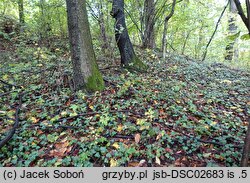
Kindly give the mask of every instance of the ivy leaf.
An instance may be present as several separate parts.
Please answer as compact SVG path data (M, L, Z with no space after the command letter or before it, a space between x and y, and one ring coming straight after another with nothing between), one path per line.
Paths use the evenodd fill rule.
M58 136L56 135L48 134L47 137L48 141L53 143L54 142L58 139Z

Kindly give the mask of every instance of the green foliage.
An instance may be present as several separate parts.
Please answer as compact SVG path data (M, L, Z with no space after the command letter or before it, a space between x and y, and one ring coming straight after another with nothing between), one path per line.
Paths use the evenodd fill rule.
M2 139L13 124L11 118L15 118L15 110L11 106L17 105L19 92L24 89L23 103L20 114L20 126L18 132L8 144L1 149L0 162L2 166L136 166L141 160L145 160L148 165L179 166L238 166L241 156L240 151L235 151L235 146L241 145L243 142L247 118L249 111L245 111L249 94L248 74L232 70L221 64L198 64L173 55L168 61L153 60L149 57L150 53L141 51L141 58L146 60L151 72L147 73L133 73L125 71L119 72L106 72L105 76L113 85L108 86L102 91L90 95L81 91L74 94L69 88L59 84L57 80L64 69L71 70L69 61L61 61L59 67L51 69L58 62L52 58L54 53L44 49L39 50L46 56L38 58L34 53L28 60L29 53L35 52L37 48L26 48L18 47L18 61L14 55L6 62L1 62L1 78L12 83L22 85L22 89L10 88L12 94L1 97L0 116L4 119L3 124L0 128ZM1 92L7 89L5 85L0 85ZM210 140L212 144L201 142ZM217 142L222 145L214 145L212 142ZM19 64L19 60L23 60L23 64ZM39 63L43 64L42 71Z
M250 35L249 34L245 34L241 36L241 39L244 40L249 40L250 39Z
M231 41L235 41L240 35L240 31L232 35L227 36L227 39Z
M102 90L91 94L82 91L74 92L67 81L65 75L70 80L72 73L67 36L66 15L64 0L51 0L42 5L40 1L25 1L26 24L24 32L17 35L4 32L2 28L6 21L2 21L0 35L0 77L3 81L7 81L10 85L0 82L0 116L1 120L0 131L0 139L4 138L12 127L14 123L19 93L23 92L22 103L19 115L20 124L15 135L0 151L0 166L133 166L138 166L140 161L145 161L147 166L205 166L239 166L241 151L249 114L249 74L244 71L232 69L220 63L211 64L198 62L177 54L167 54L167 60L160 60L161 53L154 50L137 50L136 67L148 72L137 73L116 67L102 70L105 80L104 84L96 65L94 70L96 74L87 79L89 91ZM222 5L209 1L205 4L195 1L177 4L175 15L169 23L167 39L169 44L179 53L183 52L187 55L199 59L214 27L214 21L218 16ZM106 28L110 49L106 55L101 47L99 22L93 17L89 15L92 33L99 61L99 67L104 68L111 65L119 66L119 56L116 48L113 34L114 30L110 20L109 13L111 5L104 0L102 11ZM126 14L128 29L135 44L140 44L140 31L133 20L139 20L142 9L140 1L126 1L126 8L130 15ZM226 44L227 18L222 23L208 54L208 58L213 62L222 60ZM159 0L156 8L162 8L155 23L156 29L156 41L158 48L161 41L162 21L170 6L164 1ZM0 12L4 9L13 17L13 27L17 25L16 5L11 1L0 2ZM240 40L240 49L241 61L248 59L244 64L249 63L248 44L245 40ZM100 2L90 0L89 13L93 7L98 18ZM246 35L236 35L247 40ZM93 85L97 79L99 85ZM184 48L185 40L188 45ZM216 5L215 10L210 9Z

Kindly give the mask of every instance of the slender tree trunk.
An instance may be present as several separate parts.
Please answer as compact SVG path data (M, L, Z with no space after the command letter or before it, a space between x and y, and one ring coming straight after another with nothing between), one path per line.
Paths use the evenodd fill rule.
M228 31L229 35L233 35L237 33L237 28L238 30L236 23L235 25L236 20L235 15L237 13L237 9L234 0L230 0L230 7L229 5L230 13L228 22L229 24ZM237 38L233 39L235 40L229 40L229 42L227 46L226 47L226 53L225 60L230 61L234 60L238 60L237 55L238 57L238 50L235 46L237 41Z
M208 46L209 47L211 43L218 28L220 22L229 4L229 0L228 2L221 13L221 14L216 24L215 29L213 32L213 33L207 44L205 48L205 50L202 57L203 57L202 60L203 62L205 60L207 55L208 50Z
M184 54L187 43L187 42L192 31L191 29L187 34L185 38L184 44L183 45L181 54L183 55Z
M246 3L247 15L245 15L244 11L241 5L240 0L234 0L236 6L238 11L238 13L240 16L245 25L248 30L249 35L250 33L250 1L248 0L246 0Z
M154 29L155 23L154 19L155 15L155 4L154 0L145 0L144 5L144 25L145 23L144 29L145 27L143 38L143 48L154 48L156 44L155 43L155 31Z
M23 0L18 0L18 4L19 16L19 21L21 25L24 25L25 21L24 14L24 7Z
M196 46L195 47L195 58L197 59L201 58L200 57L201 48L204 37L204 32L203 34L204 31L203 30L204 26L203 21L199 31L198 42Z
M250 34L250 0L246 0L246 3L247 15L248 24L247 25L249 26L247 27L249 31L249 36Z
M106 51L109 47L108 40L106 32L106 28L104 18L103 10L103 6L102 1L99 1L98 4L99 18L98 16L99 22L100 31L101 35L102 43L102 48L104 51L105 53Z
M165 17L164 22L164 28L162 40L162 45L163 59L165 59L166 55L166 51L167 41L166 39L168 26L168 22L172 16L173 16L176 3L176 0L173 0L171 12Z
M167 34L168 22L166 19L164 22L164 27L162 41L162 45L163 59L167 58L166 57L167 42Z
M39 2L39 6L41 15L39 31L40 33L40 41L43 39L48 37L48 35L46 29L46 25L47 27L46 22L45 7L45 0L40 0Z
M113 0L111 15L116 20L115 25L115 38L120 52L121 58L121 63L122 67L125 67L129 69L135 70L142 71L146 70L146 66L143 63L135 54L132 43L131 42L128 33L125 21L124 8L124 0Z
M138 30L140 30L140 35L141 41L143 44L144 37L144 33L143 31L145 27L143 26L145 26L144 23L144 12L142 8L143 4L142 6L143 3L140 1L136 1L136 6L139 12L140 27L138 26L139 27Z
M249 165L250 151L250 123L249 121L248 128L245 139L243 151L241 163L242 168L243 167L247 167Z
M24 10L24 4L23 0L18 0L18 4L19 18L19 25L20 23L19 27L19 31L22 32L23 32L23 27L25 23Z
M104 83L96 62L96 58L94 53L88 20L87 15L86 4L86 0L66 0L67 6L68 27L69 33L69 38L71 47L71 51L73 68L73 76L74 86L76 90L85 88L86 90L91 91L102 90L104 87Z

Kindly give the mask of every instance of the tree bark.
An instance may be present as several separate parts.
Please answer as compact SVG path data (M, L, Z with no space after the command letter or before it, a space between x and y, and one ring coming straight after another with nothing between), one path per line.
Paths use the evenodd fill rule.
M69 39L71 47L71 53L73 68L73 79L75 90L85 89L90 92L104 89L104 82L102 76L99 71L96 61L95 53L94 53L88 20L87 15L86 4L86 0L66 0L67 8L68 27L69 33Z
M24 14L24 7L23 0L18 0L18 5L19 17L19 21L21 26L24 25L25 21Z
M191 33L193 30L188 31L187 33L185 32L186 35L185 38L183 45L181 54L184 55L185 49L189 38Z
M156 44L155 43L155 34L154 30L155 22L154 18L155 16L155 4L154 0L145 0L144 5L144 26L145 28L143 36L143 42L142 44L143 48L148 48L152 49L154 48Z
M171 12L170 11L169 15L166 16L164 20L164 27L162 41L162 45L163 59L165 59L166 55L166 46L167 44L166 39L168 26L168 22L172 16L173 16L176 3L176 0L173 0Z
M243 167L247 167L249 165L250 149L250 123L249 121L248 128L245 139L243 151L241 163L242 168Z
M228 30L229 35L235 35L237 32L238 27L237 26L235 23L236 22L235 13L237 13L237 9L234 0L230 0L230 7L229 5L230 13L228 23L229 23ZM234 40L229 40L229 42L227 46L226 47L226 53L225 60L230 61L239 59L237 58L238 54L238 50L239 49L235 48L235 44L237 40L237 38L234 38Z
M248 0L246 0L247 16L245 15L243 9L239 0L234 0L236 6L238 11L238 13L240 16L245 25L248 30L248 31L250 35L250 1Z
M115 18L115 38L120 52L121 58L121 66L133 70L141 71L145 71L147 68L145 64L137 57L134 51L133 46L130 40L127 29L125 21L124 6L124 0L113 0L112 9L110 13L113 18Z
M102 48L106 53L106 51L109 47L108 40L107 36L105 23L104 19L103 8L102 1L99 1L98 4L98 8L99 14L98 12L99 18L98 16L99 22L98 20L99 24L100 30L102 41Z

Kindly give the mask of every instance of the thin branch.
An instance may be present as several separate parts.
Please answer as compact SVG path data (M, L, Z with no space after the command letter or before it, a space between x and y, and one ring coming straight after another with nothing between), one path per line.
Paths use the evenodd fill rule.
M0 79L0 82L4 84L12 87L16 87L20 88L22 87L14 84L9 83L6 81Z
M169 126L163 126L163 128L167 128L166 129L174 131L183 135L191 139L194 139L202 143L211 144L218 146L224 146L226 145L218 142L203 140L194 136L189 135L181 131ZM244 146L240 145L235 145L231 147L235 148L241 148ZM159 124L158 122L157 124Z
M230 1L228 0L228 2L226 6L224 8L218 20L214 31L207 45L206 44L205 52L204 52L202 61L204 61L206 57L208 49L209 46L212 41L217 30L220 22L224 14L226 9L227 9L228 6Z
M240 16L242 20L247 28L249 32L250 35L250 26L248 20L248 19L244 13L244 11L239 0L234 0L236 6L238 11L238 13ZM249 0L246 0L246 4L248 7L249 4Z
M93 10L90 5L86 0L86 3L91 12L90 12L93 18L99 23L100 23L99 17L95 14L94 10Z
M140 33L141 34L143 34L141 29L139 27L138 23L136 21L129 12L129 10L128 12L126 8L124 8L126 13L127 13L131 20L133 22L137 29Z

